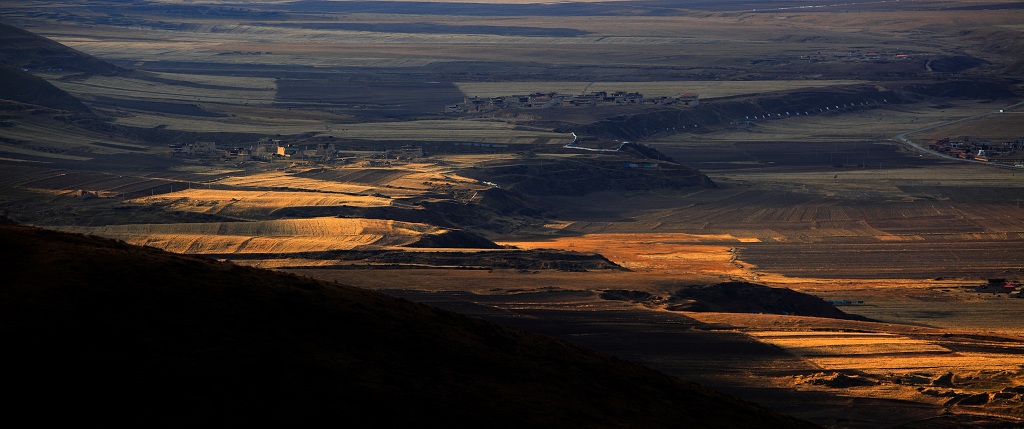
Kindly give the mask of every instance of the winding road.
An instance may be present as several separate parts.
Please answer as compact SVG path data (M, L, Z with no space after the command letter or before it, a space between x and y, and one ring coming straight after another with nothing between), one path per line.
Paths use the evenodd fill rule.
M961 118L898 134L894 139L920 152L935 156L952 160L990 165L1005 168L1019 168L1013 166L988 162L977 161L970 159L964 159L947 155L930 150L926 147L922 146L907 138L908 135L931 130L954 124L973 120L996 114L1003 114L1008 111L1019 107L1024 106L1024 102L1020 102L996 110L969 117Z
M577 146L575 144L579 137L574 132L570 132L573 137L573 141L563 146L563 148L574 149L596 152L617 152L621 150L625 145L631 143L627 141L623 141L617 148L613 149L600 149L592 148Z

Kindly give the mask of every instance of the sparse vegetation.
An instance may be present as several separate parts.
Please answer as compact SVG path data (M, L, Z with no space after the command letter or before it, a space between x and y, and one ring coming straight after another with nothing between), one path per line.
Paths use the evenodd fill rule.
M562 342L462 316L363 289L130 246L118 242L3 224L0 254L17 267L0 289L0 332L10 348L3 362L19 369L4 382L21 394L10 400L10 416L50 424L97 421L123 428L142 420L159 427L187 424L316 424L335 418L386 425L409 424L426 420L498 427L552 427L581 424L591 427L675 427L680 424L737 428L755 424L779 427L814 427L645 368Z
M390 293L557 337L690 379L831 428L1013 426L1022 420L1022 295L977 292L986 279L1022 280L1024 170L942 158L899 139L1020 139L1021 9L1016 1L879 2L782 6L743 2L544 2L509 0L478 2L225 2L59 3L44 1L0 6L0 33L4 88L0 96L0 213L5 219L317 277ZM548 359L545 368L512 367L553 343L562 356L572 347L403 302L393 309L376 293L74 236L63 236L5 229L19 297L41 296L29 303L4 299L3 327L39 353L17 355L23 362L53 364L53 377L91 381L97 364L177 387L174 374L206 374L214 395L249 386L224 407L212 407L203 389L187 389L199 415L173 415L190 425L219 410L292 409L379 410L398 419L415 410L483 426L555 426L555 414L521 412L551 405L577 426L653 426L682 414L728 428L722 417L749 406L680 408L668 379L637 368L602 385L592 374L594 355ZM701 106L609 105L566 109L510 108L486 112L444 112L464 98L539 92L634 91L653 97L699 93ZM31 325L39 318L14 318L34 309L53 312L52 325ZM823 299L871 321L816 317L839 312ZM364 394L329 393L346 377ZM478 408L455 409L465 391L482 400ZM152 416L167 410L153 402L130 409ZM220 329L217 313L252 331ZM274 375L257 387L245 370ZM151 360L158 354L213 366ZM468 375L438 366L452 361L472 370ZM570 375L566 391L545 382ZM210 281L177 284L201 271ZM812 301L816 309L805 315L793 305ZM681 294L680 285L698 285L703 293ZM179 150L205 141L200 155ZM80 244L94 253L61 253ZM15 327L47 327L45 336ZM94 279L122 279L100 289ZM69 367L55 352L80 359ZM288 401L265 389L293 392ZM323 144L324 154L301 155Z

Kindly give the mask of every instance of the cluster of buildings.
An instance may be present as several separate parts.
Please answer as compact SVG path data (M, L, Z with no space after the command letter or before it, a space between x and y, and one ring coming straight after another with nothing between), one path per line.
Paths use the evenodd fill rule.
M334 143L322 143L310 145L296 145L286 144L278 139L262 138L257 143L247 146L221 146L214 142L208 141L199 141L191 143L169 145L172 156L195 158L216 158L235 161L270 161L276 158L287 158L308 160L329 161L338 155Z
M285 143L278 139L262 138L254 144L247 146L222 146L210 141L199 141L191 143L169 145L172 156L180 157L206 159L216 159L239 162L250 161L262 161L266 162L283 159L321 163L340 161L349 162L351 157L343 159L344 154L339 151L334 143L296 144ZM385 150L373 156L383 165L385 161L410 161L425 156L423 147L408 145Z
M931 150L945 155L985 162L991 162L1019 166L1024 166L1024 136L1016 141L999 143L985 142L955 141L947 138L932 140L928 145Z
M514 95L491 97L466 97L462 103L446 106L446 113L465 113L484 112L505 109L541 109L563 107L609 106L640 105L644 104L655 105L673 105L691 107L698 105L699 101L697 94L683 94L673 97L665 96L649 98L638 92L629 92L619 91L611 93L601 91L577 95L551 92L545 93L537 92L526 95Z
M1020 285L1002 278L998 278L994 279L989 279L987 284L975 287L974 292L984 293L1005 294L1020 298L1024 298L1024 291Z

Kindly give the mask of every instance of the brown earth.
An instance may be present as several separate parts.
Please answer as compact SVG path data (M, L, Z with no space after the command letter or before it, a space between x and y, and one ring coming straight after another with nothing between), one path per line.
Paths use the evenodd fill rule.
M965 5L954 2L848 5L841 15L785 10L662 17L660 6L643 17L563 15L556 11L603 10L610 5L525 5L530 17L479 17L529 28L587 29L558 39L483 39L522 36L518 33L443 36L384 26L363 35L292 26L294 4L226 9L220 6L128 5L119 18L65 4L58 21L11 4L3 13L35 24L48 34L148 71L170 71L228 79L231 75L286 79L281 95L296 108L166 101L131 93L139 104L102 107L102 114L140 120L137 128L114 127L104 120L66 123L55 112L5 119L2 210L18 221L55 225L207 224L332 216L397 220L465 231L524 250L362 249L363 253L259 254L256 259L217 254L249 264L282 268L306 267L304 274L392 293L559 337L714 386L789 414L834 427L935 427L1020 425L1020 299L963 290L993 276L1017 280L1022 272L1019 173L921 156L885 139L902 132L974 114L1020 88L1004 71L1018 68L1022 51L1014 9L935 11ZM404 118L444 118L428 105L432 85L451 98L453 82L507 80L768 79L763 89L731 99L709 100L694 110L611 109L569 113L536 111L465 120L508 127L498 138L542 131L544 137L502 148L451 149L447 129L420 129L437 155L415 165L374 168L182 161L157 154L165 144L205 140L242 145L288 128L287 140L348 143L353 152L398 147L416 140L342 137L361 111ZM885 323L773 314L677 311L599 298L600 291L617 290L668 298L683 284L710 285L734 280L783 287L825 299L862 302L842 309ZM670 173L608 168L600 156L568 157L556 136L577 126L592 131L601 147L615 147L613 140L644 138L681 166L662 157L640 158ZM352 201L264 210L246 201L216 201L177 194L195 185L231 192L321 192ZM796 59L808 50L845 52L889 46L894 42L917 49L912 61L876 63L843 59L811 62ZM366 106L367 92L331 93L329 106L314 108L313 89L327 82L340 89L404 87L410 94L407 105L399 96L379 106ZM775 93L769 79L862 79L868 85ZM134 80L219 93L235 87L204 84L163 74ZM857 105L822 115L777 115L825 101ZM522 169L530 175L473 176L488 156L501 160L498 168ZM789 310L744 299L717 309ZM357 14L344 19L392 23L403 17ZM82 91L93 108L114 86ZM486 242L454 232L461 237L437 237L438 245ZM870 107L859 96L885 93L896 98ZM775 110L776 118L748 124L730 123ZM716 187L674 186L706 177ZM427 10L422 23L450 19ZM186 22L167 23L159 14L170 13ZM238 26L238 16L267 21ZM496 138L472 134L462 142ZM450 264L481 269L437 269ZM235 207L212 215L207 208ZM370 207L366 199L391 203ZM159 41L145 32L161 30Z

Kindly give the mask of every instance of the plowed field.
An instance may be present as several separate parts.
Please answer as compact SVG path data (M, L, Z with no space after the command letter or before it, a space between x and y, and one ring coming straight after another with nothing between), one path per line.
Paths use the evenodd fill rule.
M290 253L353 249L365 246L399 246L413 242L422 235L439 230L427 225L371 219L314 218L270 221L181 224L116 225L101 227L70 227L58 228L63 230L120 239L131 244L154 247L178 253L205 254L255 253Z

